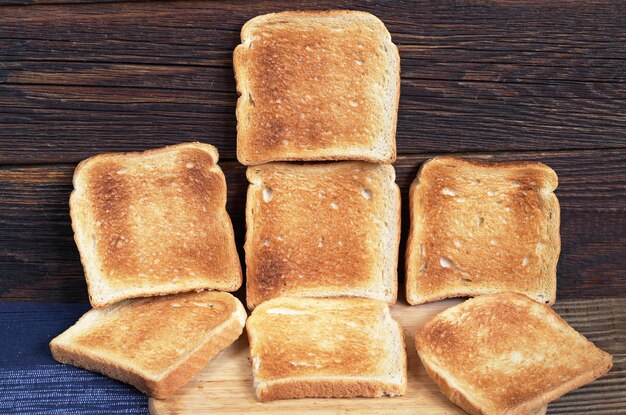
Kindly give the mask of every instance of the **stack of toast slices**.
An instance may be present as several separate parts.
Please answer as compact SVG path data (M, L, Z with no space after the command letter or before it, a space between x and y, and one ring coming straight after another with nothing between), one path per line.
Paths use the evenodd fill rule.
M237 90L237 158L248 167L245 249L247 314L241 302L230 294L244 283L231 223L226 208L226 180L218 164L218 150L209 144L187 143L144 152L97 155L78 164L69 209L93 309L49 344L56 360L101 373L131 384L154 398L167 398L199 372L207 362L241 335L245 325L249 341L253 386L259 401L294 398L375 397L404 395L407 388L407 364L404 332L388 310L397 300L401 201L393 167L400 80L399 53L382 21L368 13L352 11L278 12L253 18L242 27L240 44L233 53ZM495 162L444 156L423 163L409 191L410 227L406 249L406 299L412 306L451 297L476 297L440 313L416 334L415 347L428 374L450 400L471 414L542 414L550 401L608 372L612 358L575 331L549 307L556 301L556 268L560 250L560 209L555 193L558 177L548 166L534 162Z
M242 333L247 315L240 301L224 291L235 291L242 285L242 272L235 245L233 228L226 210L226 184L224 175L218 165L218 150L209 144L187 143L139 153L104 154L85 160L77 166L74 176L74 189L70 198L70 212L76 241L85 273L92 309L73 326L50 343L53 357L60 362L99 372L133 385L149 396L162 399L171 396L177 388L187 383L214 356L237 339Z
M237 105L237 157L246 166L249 183L246 211L246 298L248 309L254 309L247 326L256 395L261 401L290 398L321 397L392 396L405 394L407 381L405 345L400 327L391 317L388 306L397 300L397 270L400 235L400 194L392 164L396 157L395 135L400 85L399 53L383 23L371 14L351 11L285 12L255 17L242 27L240 44L234 51L234 67L239 97Z

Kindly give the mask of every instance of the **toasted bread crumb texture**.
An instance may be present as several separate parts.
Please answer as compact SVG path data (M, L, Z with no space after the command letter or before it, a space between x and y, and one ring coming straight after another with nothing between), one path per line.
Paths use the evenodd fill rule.
M273 163L248 168L247 175L250 182L247 203L247 230L245 246L247 271L247 301L250 309L264 301L280 295L325 297L334 296L358 296L378 299L391 303L395 302L397 291L397 267L400 224L400 193L395 181L395 172L392 166L357 162L338 162L301 165L286 163Z
M560 212L558 201L553 192L557 185L557 177L553 170L541 163L517 162L498 163L473 161L450 157L438 157L424 163L410 191L411 228L407 245L407 299L412 305L449 297L468 296L507 291L523 293L538 301L553 304L556 296L556 267L560 250L560 238L559 234Z
M451 400L469 412L475 414L527 414L570 391L601 376L609 370L612 364L611 356L599 349L572 328L546 305L538 303L523 295L512 293L502 293L474 298L441 313L428 323L416 336L416 346L421 359L431 377Z
M237 104L238 134L237 152L240 162L247 165L264 163L269 161L354 159L391 163L395 158L395 135L400 84L398 51L383 23L370 13L351 11L287 12L258 16L245 24L241 33L241 43L234 52L234 64L237 87L240 97Z
M53 357L60 362L92 370L131 384L150 396L161 398L169 396L179 387L183 385L222 349L237 339L243 331L246 315L244 308L238 300L230 294L206 291L143 299L127 300L104 309L93 309L87 313L73 326L53 340L50 345Z
M92 306L105 306L121 299L202 289L236 290L242 283L241 269L236 251L231 221L225 209L226 199L226 185L224 175L217 165L218 153L213 146L197 143L189 143L138 153L105 154L88 159L77 166L74 178L74 190L70 200L72 223L85 271Z
M387 305L381 301L355 298L342 298L326 299L282 297L265 302L255 309L247 323L247 330L250 342L250 353L257 396L262 400L312 397L391 396L404 394L406 390L406 354L403 335L400 326L392 319Z

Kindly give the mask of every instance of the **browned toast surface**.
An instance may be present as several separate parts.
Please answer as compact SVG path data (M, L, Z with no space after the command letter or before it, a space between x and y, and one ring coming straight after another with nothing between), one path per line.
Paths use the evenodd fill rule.
M303 12L285 12L259 16L244 24L241 33L241 43L234 52L234 66L238 90L241 95L237 103L238 134L237 152L240 163L251 165L273 161L354 159L389 163L395 159L395 133L400 84L398 51L383 23L372 14L355 11L307 11Z
M534 162L510 162L500 163L472 161L454 157L437 157L423 164L410 190L411 227L407 244L406 269L407 299L412 305L448 297L469 296L506 291L523 293L541 302L554 303L556 292L556 267L560 249L559 223L560 213L558 201L553 192L557 185L557 177L553 170L543 164Z
M247 304L252 308L264 301L280 295L325 297L340 296L358 296L378 299L391 303L395 302L397 291L397 261L400 226L400 197L393 166L358 162L337 162L310 164L272 163L248 168L247 175L250 182L246 211L247 231L245 244L247 272Z
M225 209L226 197L226 182L221 169L217 166L218 154L213 146L197 143L187 143L139 153L115 153L96 156L84 161L77 167L74 178L74 189L70 202L72 221L76 240L84 267L92 306L101 307L126 298L173 293L201 289L217 289L234 292L241 284L242 278L231 222Z
M238 299L227 293L205 291L197 293L186 293L152 298L127 300L103 309L93 309L87 313L73 326L53 340L50 345L53 356L58 361L98 372L133 385L146 394L159 398L170 396L176 389L184 384L222 349L237 339L242 332L247 314Z
M282 297L265 302L254 310L247 324L247 330L250 341L250 353L257 396L262 400L310 397L339 397L396 395L403 394L406 389L406 355L403 336L399 324L392 319L387 305L381 301L357 298L296 298Z
M520 294L510 293L501 293L476 297L440 313L417 333L416 346L420 357L429 375L449 399L472 414L526 414L538 409L560 396L601 376L612 367L612 357L599 349L572 328L549 307Z

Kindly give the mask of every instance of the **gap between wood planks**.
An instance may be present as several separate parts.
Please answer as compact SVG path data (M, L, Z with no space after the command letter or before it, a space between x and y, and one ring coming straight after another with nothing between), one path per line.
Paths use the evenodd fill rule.
M23 7L27 6L31 7L36 6L70 6L74 7L83 5L106 4L110 3L123 4L144 3L146 0L0 0L0 7ZM545 0L530 0L523 3L528 7L542 7L550 6L550 2ZM503 7L520 7L520 2L516 0L499 0L499 5ZM592 3L596 5L607 5L614 4L615 0L596 0ZM201 3L207 0L185 0L185 3ZM337 2L337 8L341 8L346 6L345 2ZM316 9L315 5L309 7L309 9ZM318 7L316 8L327 9L328 7ZM366 9L367 5L360 7ZM497 17L492 18L497 20Z
M401 81L431 81L443 83L460 84L478 83L476 84L515 85L553 85L558 84L562 85L573 84L577 85L592 84L600 84L622 86L620 85L626 83L626 79L617 81L609 80L582 80L560 79L547 79L535 78L528 80L522 78L515 80L491 80L467 78L459 79L450 79L426 77L419 77L403 76ZM87 88L104 88L137 89L177 91L183 91L190 90L194 91L235 94L237 90L222 90L213 88L205 89L193 87L185 88L168 87L164 86L122 85L92 84L70 83L48 83L20 81L2 81L1 85L13 86L17 85L24 86L74 87ZM107 65L115 65L165 67L171 66L184 67L215 68L223 69L226 67L217 65L159 64L154 63L146 64L121 63L117 62L110 63L106 62L90 62L84 64ZM605 99L613 102L623 100L606 97L594 97L594 100ZM554 95L531 95L536 98L555 98ZM408 94L408 96L417 96L414 94ZM0 70L2 70L2 63L0 63ZM586 99L583 96L579 99Z
M613 151L624 152L624 162L626 170L626 147L603 147L601 148L574 148L535 150L518 149L497 151L479 150L474 150L458 152L426 152L422 153L416 152L404 153L398 152L395 164L402 159L419 158L427 159L442 155L463 157L468 156L480 156L487 157L494 156L505 162L507 155L518 155L526 153L531 157L536 158L545 155L549 157L551 155L567 155L576 156L576 153L595 153L609 151ZM0 163L0 170L15 168L33 168L50 167L75 166L79 162L63 161L58 162L38 162L22 163L18 162L14 163ZM248 167L238 162L235 157L220 157L218 164L237 163L243 168ZM326 161L304 161L295 163L322 163ZM144 149L158 148L158 145ZM208 144L212 144L210 142L202 141ZM517 156L516 160L521 160ZM96 155L102 153L93 153Z

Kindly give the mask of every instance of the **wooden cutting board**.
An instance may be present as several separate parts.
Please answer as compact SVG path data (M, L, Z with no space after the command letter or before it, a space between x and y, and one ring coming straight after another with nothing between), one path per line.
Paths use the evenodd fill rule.
M410 306L402 302L391 307L392 316L403 326L407 346L408 362L408 389L405 396L389 398L315 399L285 400L261 403L256 400L253 387L251 366L248 360L248 343L246 334L208 363L206 367L174 396L165 400L150 399L150 413L155 414L244 414L254 413L275 414L301 413L308 412L318 414L416 414L451 415L464 413L446 399L428 377L419 361L414 344L415 332L436 314L451 306L458 304L461 300L448 300L417 306Z

